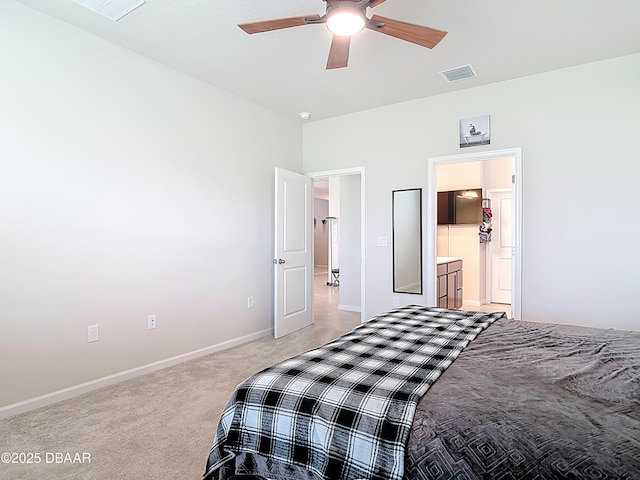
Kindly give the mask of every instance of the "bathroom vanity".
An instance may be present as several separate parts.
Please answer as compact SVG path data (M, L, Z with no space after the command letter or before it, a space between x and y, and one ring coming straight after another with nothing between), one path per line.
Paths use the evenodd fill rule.
M437 257L437 306L442 308L457 309L461 308L463 300L463 262L461 257Z

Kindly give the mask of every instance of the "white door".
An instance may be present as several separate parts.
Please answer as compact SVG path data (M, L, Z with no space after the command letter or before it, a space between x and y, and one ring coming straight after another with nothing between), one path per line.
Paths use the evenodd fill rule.
M491 257L491 303L511 304L511 295L512 249L513 245L512 236L512 192L508 190L489 190L488 195L491 200L492 220L492 237L490 245Z
M274 270L274 337L278 338L310 325L313 323L313 251L312 247L313 231L312 205L313 199L313 181L310 177L281 169L275 168L275 241Z

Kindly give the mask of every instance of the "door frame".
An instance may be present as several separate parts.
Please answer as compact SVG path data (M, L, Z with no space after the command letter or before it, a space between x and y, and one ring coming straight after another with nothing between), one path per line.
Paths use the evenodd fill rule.
M512 286L512 317L518 320L522 318L521 308L522 304L522 147L515 148L433 157L428 158L427 167L428 190L426 195L425 250L426 301L428 305L436 305L436 252L437 210L436 165L472 162L508 157L512 157L512 232L514 244L511 282Z
M485 259L485 283L486 289L485 296L489 303L493 303L493 276L494 272L492 267L493 263L493 254L492 250L495 243L491 242L489 244L489 253ZM496 194L509 192L513 197L513 188L509 189L503 188L491 188L486 190L486 197L493 201L492 195ZM513 275L513 269L512 267L511 275ZM495 222L494 224L494 232L495 230ZM512 206L513 204L513 198L512 201Z
M366 262L365 222L365 167L355 167L342 169L313 172L308 172L304 174L314 179L328 177L353 175L360 174L360 194L361 200L360 207L361 220L360 243L361 254L360 269L360 276L361 292L360 296L361 318L360 320L362 324L366 321L365 312L365 297L366 283L365 266Z

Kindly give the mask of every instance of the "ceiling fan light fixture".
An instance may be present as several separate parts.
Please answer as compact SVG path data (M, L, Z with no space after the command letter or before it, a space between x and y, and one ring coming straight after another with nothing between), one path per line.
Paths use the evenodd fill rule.
M342 7L336 9L329 13L326 23L328 29L335 35L350 36L363 30L365 26L365 20L361 11L352 7Z

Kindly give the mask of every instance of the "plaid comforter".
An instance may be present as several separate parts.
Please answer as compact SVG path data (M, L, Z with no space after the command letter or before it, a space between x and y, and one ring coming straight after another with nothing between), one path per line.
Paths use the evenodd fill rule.
M399 480L403 477L405 448L418 401L473 338L505 313L491 314L415 306L405 306L375 317L334 341L275 365L251 377L238 386L222 415L208 460L203 479L214 479L217 471L238 453L247 452L259 454L286 464L305 468L328 480Z

